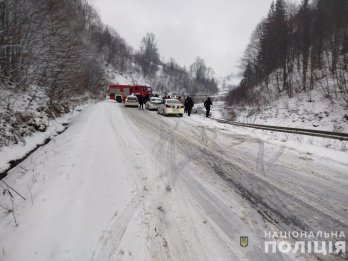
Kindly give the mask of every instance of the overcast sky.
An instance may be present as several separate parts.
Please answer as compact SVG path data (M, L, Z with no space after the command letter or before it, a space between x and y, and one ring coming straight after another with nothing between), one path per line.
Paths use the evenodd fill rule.
M249 41L250 35L261 18L267 15L272 0L92 0L92 4L98 11L104 23L114 28L134 49L138 50L142 37L148 32L155 33L160 55L167 61L171 56L181 65L190 66L197 56L203 58L208 66L212 67L218 77L237 72L238 63ZM299 3L299 0L292 0Z

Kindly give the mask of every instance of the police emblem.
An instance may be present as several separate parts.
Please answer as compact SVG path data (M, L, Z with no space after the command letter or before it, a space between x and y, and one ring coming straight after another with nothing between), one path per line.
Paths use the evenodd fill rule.
M248 236L240 236L240 246L244 248L248 246Z

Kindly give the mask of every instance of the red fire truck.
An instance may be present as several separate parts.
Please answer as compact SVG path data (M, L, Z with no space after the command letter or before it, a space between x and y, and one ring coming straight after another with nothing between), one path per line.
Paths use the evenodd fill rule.
M110 99L114 99L118 102L124 102L127 96L132 94L138 97L139 99L140 95L144 100L146 102L152 94L152 89L150 86L142 85L123 85L109 84L108 87L107 92L109 96Z

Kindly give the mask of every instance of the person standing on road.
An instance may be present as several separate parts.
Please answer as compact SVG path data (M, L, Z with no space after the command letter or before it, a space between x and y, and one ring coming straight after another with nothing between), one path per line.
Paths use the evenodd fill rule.
M190 116L192 109L194 105L194 103L191 97L188 96L185 101L185 104L187 104L187 110L188 116Z
M138 100L139 102L139 109L142 110L144 109L143 104L144 106L144 100L142 96L139 96Z
M188 111L188 103L187 96L184 101L184 113L187 113Z
M209 117L210 113L211 106L213 105L211 99L208 97L206 101L205 100L204 105L206 109L206 117Z

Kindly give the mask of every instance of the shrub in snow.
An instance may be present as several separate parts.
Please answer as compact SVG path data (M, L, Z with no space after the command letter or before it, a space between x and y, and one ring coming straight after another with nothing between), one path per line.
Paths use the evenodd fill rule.
M38 126L38 130L42 132L46 131L47 127L45 124L42 124Z

